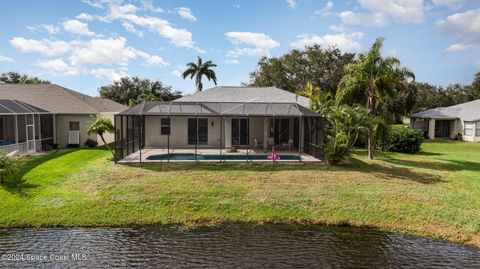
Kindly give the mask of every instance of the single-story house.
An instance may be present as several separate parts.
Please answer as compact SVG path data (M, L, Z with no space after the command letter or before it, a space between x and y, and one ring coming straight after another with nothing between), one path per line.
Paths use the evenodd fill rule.
M412 128L422 130L429 139L442 138L447 138L454 139L460 134L464 141L480 141L480 99L473 101L464 103L448 107L442 107L431 109L416 113L410 116Z
M307 98L273 87L215 87L169 102L160 102L154 101L144 102L115 115L116 137L115 149L116 161L139 162L143 161L198 160L222 161L229 160L266 160L269 155L272 160L272 147L279 152L280 160L323 160L323 120L320 115L308 109L309 103Z
M16 150L22 155L39 151L48 145L58 144L61 148L71 144L76 144L83 146L86 140L90 138L101 144L103 142L95 135L86 135L87 124L92 121L95 116L102 116L112 120L115 113L125 110L125 106L111 100L93 97L53 84L0 84L0 150L8 153ZM114 138L113 134L106 137L107 142L113 142Z

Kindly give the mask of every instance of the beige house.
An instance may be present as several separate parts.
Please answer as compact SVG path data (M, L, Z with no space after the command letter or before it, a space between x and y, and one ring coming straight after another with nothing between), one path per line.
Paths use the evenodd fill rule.
M34 85L20 84L0 84L0 100L11 101L20 106L31 107L27 112L16 113L0 105L0 108L4 108L4 114L0 113L0 149L7 151L12 151L16 145L29 142L36 145L36 152L47 144L58 144L61 148L70 144L77 144L83 147L86 140L90 138L102 144L101 139L95 135L90 135L86 133L87 124L97 116L107 117L113 121L113 115L127 108L114 101L97 97L93 97L53 84L38 84ZM106 135L107 142L113 142L113 135ZM15 132L19 133L15 136L7 135ZM24 122L31 127L24 127ZM42 133L49 134L41 137ZM32 149L27 152L31 153ZM29 132L31 128L33 132ZM21 153L25 153L22 149Z
M473 101L464 103L448 107L441 107L423 111L410 116L412 128L422 130L429 139L433 139L444 138L453 139L460 135L464 141L470 141L475 142L480 141L480 99Z
M267 160L267 155L271 154L273 148L282 153L282 160L304 160L307 155L318 161L323 158L323 152L320 148L323 143L323 121L320 115L308 109L309 104L308 99L274 87L215 87L169 102L160 102L152 101L143 103L115 115L116 137L116 160L127 160L150 161L165 158L176 160L209 160L213 161L254 159Z

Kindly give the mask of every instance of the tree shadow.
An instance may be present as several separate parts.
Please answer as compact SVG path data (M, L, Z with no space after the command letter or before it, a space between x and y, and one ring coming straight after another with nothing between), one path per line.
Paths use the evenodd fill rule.
M37 155L32 155L27 157L23 157L20 159L20 163L16 173L12 177L1 185L4 189L12 194L24 197L29 197L27 190L36 188L40 185L28 182L24 179L24 175L26 174L36 167L42 164L51 160L73 152L78 149L59 149Z
M418 161L401 159L392 157L393 156L385 155L380 158L388 163L402 166L427 169L430 169L442 171L461 171L465 170L469 171L480 172L480 162L475 162L462 160L446 159L435 159Z
M398 166L388 165L383 165L376 162L366 162L356 158L350 158L350 165L344 167L345 170L354 171L360 171L368 173L373 174L387 180L396 179L407 180L416 182L424 184L434 184L441 183L446 181L441 179L440 175L433 175L428 173L416 171L412 170L411 168Z

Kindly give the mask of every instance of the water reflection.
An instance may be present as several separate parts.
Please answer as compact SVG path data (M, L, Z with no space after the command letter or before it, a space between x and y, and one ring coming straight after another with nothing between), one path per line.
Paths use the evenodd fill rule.
M85 228L63 229L8 229L0 230L0 254L28 254L64 257L71 257L63 261L0 261L0 267L122 267L162 267L178 268L193 267L250 268L293 267L324 268L339 267L343 268L402 267L412 268L439 267L480 267L480 250L439 240L434 240L398 234L380 232L375 230L346 227L307 226L285 225L253 225L237 224L218 227L203 227L191 230L186 230L173 226L158 226L131 228ZM85 255L74 261L71 254Z

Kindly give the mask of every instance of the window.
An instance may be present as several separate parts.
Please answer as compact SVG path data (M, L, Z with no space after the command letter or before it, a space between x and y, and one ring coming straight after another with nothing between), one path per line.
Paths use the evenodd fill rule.
M476 137L480 137L480 121L477 121L476 124Z
M199 145L207 145L208 143L208 119L206 118L194 119L196 118L191 118L189 119L188 120L188 145L192 145L196 144L197 140Z
M79 122L69 122L69 130L72 131L78 131L80 130L80 126Z
M168 118L161 118L161 135L170 135L171 130L170 125L170 119Z
M465 121L464 124L464 135L467 136L473 136L473 122L469 122Z

